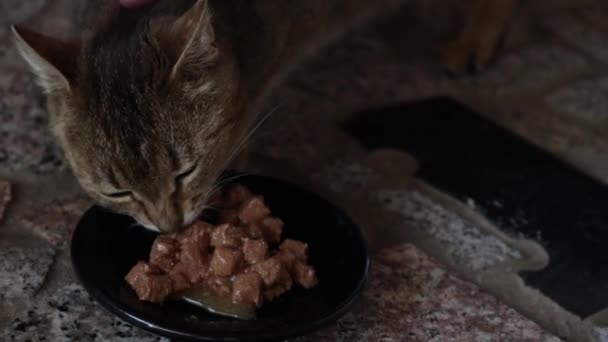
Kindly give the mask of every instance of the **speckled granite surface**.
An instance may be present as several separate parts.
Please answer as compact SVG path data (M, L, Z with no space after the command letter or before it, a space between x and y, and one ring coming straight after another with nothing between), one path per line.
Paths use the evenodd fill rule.
M460 279L412 245L407 244L383 250L375 257L368 290L353 311L331 327L299 340L306 341L473 341L555 341L559 340L493 297L485 293L473 284ZM69 283L48 296L47 300L31 307L22 315L13 319L0 336L1 341L41 341L46 338L52 341L167 341L142 332L112 317L91 300L81 286Z
M557 78L575 74L588 67L588 63L583 56L558 44L546 43L532 46L506 54L490 69L479 76L468 79L469 84L477 89L500 96L510 95L516 93L525 93L538 88L541 85L551 82Z
M391 158L382 157L361 162L368 152L346 137L334 125L360 109L446 93L496 115L491 118L604 180L608 179L607 129L601 95L607 67L598 61L602 47L579 42L568 33L553 32L561 25L545 25L544 30L556 33L535 41L522 34L488 72L459 80L447 78L434 63L436 43L418 33L444 37L436 30L452 26L437 22L450 17L431 6L450 2L433 0L425 11L409 8L396 19L397 27L372 27L349 37L298 73L275 97L283 104L259 134L256 148L257 164L262 172L328 188L337 204L360 218L364 229L378 231L378 246L386 247L377 254L370 288L361 303L336 325L303 340L326 341L555 341L557 335L584 342L591 328L580 319L550 305L538 292L518 290L520 285L516 276L494 284L486 277L511 271L500 264L525 260L529 255L446 204L418 189L389 186L377 192L380 180L406 178L413 172L409 166L397 165L389 178L376 167ZM0 227L0 341L155 341L160 339L118 321L94 303L78 284L71 269L67 247L71 231L80 214L91 202L81 193L67 195L63 186L53 186L57 176L68 183L73 180L66 170L60 152L46 126L48 119L43 99L30 74L12 46L7 24L29 19L45 1L0 1L0 174L14 181L14 198ZM465 279L472 280L501 295L499 300ZM0 180L0 214L4 207L5 188ZM458 277L444 265L457 266L465 277ZM603 22L600 8L594 11L595 22ZM509 307L524 308L525 317ZM534 111L535 116L521 115L524 110ZM402 242L409 239L417 242L417 247ZM598 327L596 337L608 336ZM420 14L423 20L410 20L414 14ZM545 333L534 320L553 333ZM296 170L293 175L286 173L287 168ZM446 256L432 259L429 254ZM606 33L593 29L598 36Z
M608 78L604 78L579 80L558 90L547 98L547 102L554 110L585 119L591 124L598 123L600 124L608 120L608 99L605 95L608 91Z
M498 237L486 233L475 223L447 208L440 204L435 200L415 189L405 187L400 188L395 184L388 188L381 187L370 196L388 211L398 214L402 219L404 223L430 236L444 247L449 258L476 272L489 268L508 261L512 261L521 257L521 253ZM355 161L338 161L314 177L325 183L335 192L350 197L350 189L356 188L363 189L370 189L372 184L379 182L384 175L377 170L377 165L368 165Z
M511 261L521 257L521 253L507 244L502 240L495 236L484 233L475 224L456 214L436 202L431 198L415 190L386 190L377 194L378 198L388 210L395 212L402 216L408 224L424 231L438 241L446 246L448 254L454 259L466 263L468 267L474 271L480 271L507 261Z
M111 316L104 310L98 307L82 287L76 284L67 284L49 296L47 300L31 307L21 316L13 319L9 325L0 334L0 340L5 341L23 342L34 341L115 341L119 342L134 341L148 342L168 340L148 334Z
M0 303L21 297L31 297L40 289L54 259L55 254L55 250L47 246L33 245L35 246L16 246L5 242L0 244Z
M4 216L4 214L9 203L12 197L11 184L7 181L0 179L0 219L1 221Z
M81 196L64 199L58 199L38 207L34 207L20 215L17 219L22 229L30 231L36 235L41 237L57 248L64 249L69 245L70 238L75 227L80 217L93 203L88 197Z
M21 22L28 19L33 14L41 8L46 1L47 0L34 0L26 2L18 0L4 0L0 5L0 22L3 26L7 25Z
M45 173L58 170L64 167L61 155L48 128L48 117L44 105L44 100L37 87L33 76L24 66L8 68L0 65L0 116L2 120L0 127L0 163L11 172L30 171ZM15 50L11 45L9 50Z
M480 290L477 286L461 280L412 245L408 244L380 251L374 260L374 266L371 274L369 288L355 310L332 328L309 337L301 341L409 341L413 342L440 341L468 342L481 341L556 342L560 340L545 331L496 299Z

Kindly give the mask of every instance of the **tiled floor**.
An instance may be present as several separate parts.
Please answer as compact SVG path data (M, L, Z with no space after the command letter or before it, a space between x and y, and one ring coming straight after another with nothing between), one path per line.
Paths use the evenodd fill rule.
M446 35L438 32L451 26L434 24L436 18L446 18L435 11L416 11L413 7L351 36L311 62L273 96L282 105L258 134L252 168L258 172L285 178L318 191L351 214L361 226L375 255L371 284L362 301L341 322L302 340L319 341L554 341L560 338L577 341L605 340L608 316L599 312L591 317L578 316L523 282L517 271L543 269L551 260L541 237L516 235L485 215L476 199L455 198L415 175L419 166L406 150L366 148L340 126L357 112L446 94L473 108L486 117L604 182L608 181L608 124L605 99L606 49L608 11L601 1L587 1L583 7L573 9L535 9L543 15L532 25L513 25L501 55L488 71L455 80L443 74L436 61L437 47ZM0 4L0 220L0 341L52 340L107 341L151 341L160 340L114 319L91 300L76 281L70 265L67 245L72 227L90 202L64 167L61 156L46 126L47 116L41 95L22 61L16 57L6 24L28 18L43 2L6 1ZM525 23L534 11L530 10L515 22ZM410 21L413 12L429 16ZM3 179L12 182L12 191L4 184ZM410 32L426 32L425 39Z

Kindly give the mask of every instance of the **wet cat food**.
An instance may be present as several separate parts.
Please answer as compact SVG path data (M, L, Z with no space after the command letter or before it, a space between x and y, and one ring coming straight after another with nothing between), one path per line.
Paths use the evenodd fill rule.
M302 242L289 239L282 240L283 220L272 216L262 197L252 194L249 189L241 185L234 185L222 193L215 201L214 205L221 208L217 226L199 220L180 233L158 236L152 246L148 262L140 261L130 270L125 279L135 291L140 300L156 303L161 303L168 299L178 298L193 291L204 291L207 296L211 295L223 299L229 298L233 304L257 308L290 290L295 283L306 288L312 288L318 283L314 269L307 262L308 245Z

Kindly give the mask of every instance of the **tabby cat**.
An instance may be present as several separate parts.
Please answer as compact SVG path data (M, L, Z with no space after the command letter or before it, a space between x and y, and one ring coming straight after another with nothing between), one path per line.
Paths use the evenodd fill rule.
M131 215L142 225L155 231L172 232L196 219L213 189L216 178L235 154L260 110L264 95L301 59L357 24L398 5L400 0L365 1L227 0L161 0L154 6L138 9L116 8L92 35L79 41L62 42L22 28L15 28L16 42L22 54L32 67L47 95L52 128L74 173L84 189L98 202L117 211Z
M160 0L155 5L140 9L112 8L91 34L77 41L64 42L21 28L14 28L16 42L22 54L32 67L47 95L52 128L74 173L84 189L101 204L132 216L142 225L156 231L171 232L192 222L204 208L217 176L235 156L256 119L267 93L304 59L352 28L381 14L390 12L406 0L254 0Z

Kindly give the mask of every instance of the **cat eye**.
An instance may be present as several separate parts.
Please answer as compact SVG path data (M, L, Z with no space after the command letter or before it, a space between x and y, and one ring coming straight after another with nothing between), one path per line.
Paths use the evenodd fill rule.
M189 168L185 171L177 175L175 178L177 182L181 182L194 173L198 167L198 162L196 162Z
M106 196L106 197L114 199L123 199L130 198L133 196L133 192L129 191L119 191L121 192L107 193L102 193L102 195Z

